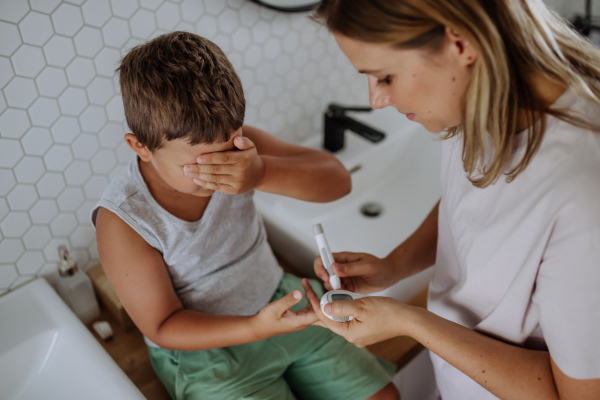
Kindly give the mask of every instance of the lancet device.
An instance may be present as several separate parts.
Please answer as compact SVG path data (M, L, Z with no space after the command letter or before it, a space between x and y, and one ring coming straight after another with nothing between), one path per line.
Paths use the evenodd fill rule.
M333 290L324 294L321 299L320 306L323 313L326 316L330 319L337 322L347 322L352 320L354 316L337 317L331 316L324 312L324 306L328 303L333 301L346 300L353 300L368 296L359 294L345 290Z
M320 223L313 226L313 230L315 237L324 266L329 275L329 282L333 289L341 289L341 282L338 276L333 272L332 268L332 264L334 261L334 259L330 249L321 224Z

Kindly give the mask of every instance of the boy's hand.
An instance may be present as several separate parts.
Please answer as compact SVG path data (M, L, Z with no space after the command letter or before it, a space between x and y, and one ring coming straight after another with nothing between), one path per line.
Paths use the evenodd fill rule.
M197 164L188 165L184 166L184 172L186 176L192 177L195 183L207 189L218 191L228 194L240 194L252 189L258 185L264 176L264 163L262 159L258 154L254 144L249 138L240 136L233 139L233 144L239 150L210 153L204 154L198 157Z
M290 308L299 302L302 298L302 292L299 290L295 290L282 298L270 303L261 309L259 313L254 316L252 320L252 326L258 340L262 340L271 337L294 332L302 330L311 325L319 320L310 301L305 308L297 312L291 311Z

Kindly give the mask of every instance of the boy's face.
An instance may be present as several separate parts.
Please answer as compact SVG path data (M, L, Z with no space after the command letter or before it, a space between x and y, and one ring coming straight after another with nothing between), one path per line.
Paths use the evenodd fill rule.
M161 148L153 152L150 162L158 174L167 185L179 192L196 196L209 196L213 194L215 190L206 189L194 183L192 179L184 174L184 165L197 164L197 160L200 155L210 153L227 151L231 151L235 149L233 142L234 138L238 136L242 136L242 130L240 129L233 133L227 142L207 144L190 145L186 139L178 139L169 141Z

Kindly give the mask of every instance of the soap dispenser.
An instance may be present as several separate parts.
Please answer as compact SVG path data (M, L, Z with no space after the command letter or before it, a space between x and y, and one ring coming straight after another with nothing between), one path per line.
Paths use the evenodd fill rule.
M58 263L59 279L58 278L57 289L58 293L77 316L86 324L92 321L100 316L100 310L94 292L92 284L88 276L78 268L77 264L70 256L66 246L62 245L58 249L60 259Z

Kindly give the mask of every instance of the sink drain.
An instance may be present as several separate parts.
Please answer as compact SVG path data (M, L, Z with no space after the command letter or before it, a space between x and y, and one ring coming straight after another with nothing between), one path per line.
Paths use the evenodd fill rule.
M362 215L372 218L377 217L383 213L383 206L378 203L374 202L369 202L360 207L360 211Z

